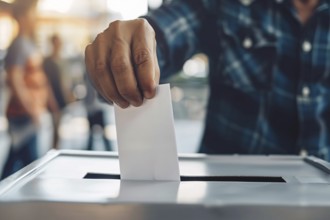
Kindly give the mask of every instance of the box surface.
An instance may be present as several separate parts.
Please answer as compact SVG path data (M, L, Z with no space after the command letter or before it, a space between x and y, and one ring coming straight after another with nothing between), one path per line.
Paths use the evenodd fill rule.
M123 219L239 219L330 219L330 165L326 162L313 157L285 156L223 156L187 155L179 157L181 177L181 182L129 181L120 181L118 156L114 153L104 152L64 151L51 151L46 156L11 176L0 183L0 220L66 219L70 220Z

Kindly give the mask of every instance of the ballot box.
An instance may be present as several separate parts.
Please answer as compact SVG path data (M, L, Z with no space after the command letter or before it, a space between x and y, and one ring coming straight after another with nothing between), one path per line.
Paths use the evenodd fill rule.
M133 181L120 179L118 156L114 153L102 152L67 151L51 151L45 157L21 170L0 183L0 220L7 220L101 220L118 219L122 220L187 219L211 220L216 219L254 220L259 219L300 219L326 220L330 218L330 164L314 157L285 156L210 156L197 154L180 156L179 161L181 181Z

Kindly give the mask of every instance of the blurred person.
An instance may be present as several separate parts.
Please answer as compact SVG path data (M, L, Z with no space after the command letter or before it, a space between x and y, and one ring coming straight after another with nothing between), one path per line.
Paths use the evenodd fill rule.
M66 105L74 100L73 95L71 91L71 77L67 67L68 65L65 59L61 58L62 44L62 40L58 34L55 34L50 37L49 41L52 47L52 51L50 55L44 59L43 66L45 72L51 86L59 108L62 110Z
M87 113L87 117L89 124L89 137L87 146L87 150L95 150L94 143L94 133L98 132L101 133L102 138L105 148L105 150L110 151L112 150L112 146L110 140L107 139L105 130L106 126L106 112L105 103L99 100L99 98L95 89L92 85L90 81L89 82L88 77L85 77L86 81L86 85L87 91L85 99L84 97L84 102L86 107Z
M16 0L13 4L12 10L13 16L17 21L19 26L19 31L18 35L13 41L8 50L5 60L5 65L7 76L8 84L11 94L7 111L7 116L9 123L9 130L11 137L11 146L10 153L5 166L2 178L7 176L35 160L38 156L38 143L40 139L39 135L39 131L51 128L44 125L47 114L47 110L48 106L54 113L57 109L56 104L51 92L47 79L42 68L42 57L37 49L34 40L34 34L36 22L36 13L37 0Z
M66 60L62 58L61 54L62 48L62 40L58 34L53 34L49 40L52 50L50 55L44 59L43 68L45 72L52 89L54 95L59 109L61 111L70 103L74 101L74 97L71 89L72 85L72 80L68 68L68 64ZM54 132L54 146L57 146L59 137L58 131L60 120L60 115L53 115L55 125Z
M206 52L210 61L210 71L209 76L210 94L204 134L199 152L211 154L298 154L306 150L310 154L329 160L330 154L330 0L174 0L168 2L158 9L149 13L143 18L134 20L113 22L105 31L99 34L93 43L86 48L86 63L92 82L100 94L109 102L113 102L126 109L129 105L140 106L144 98L150 99L154 97L160 77L165 78L179 70L185 61L198 52Z

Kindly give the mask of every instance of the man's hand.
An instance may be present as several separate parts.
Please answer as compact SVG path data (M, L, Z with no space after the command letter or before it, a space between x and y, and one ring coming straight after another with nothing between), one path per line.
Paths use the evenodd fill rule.
M88 45L85 52L85 59L87 70L92 81L97 90L107 101L115 103L124 109L130 105L136 106L140 106L145 98L149 99L154 97L156 88L159 82L160 73L157 59L155 33L153 29L145 19L137 19L128 21L118 21L112 22L106 30L98 35L92 44Z

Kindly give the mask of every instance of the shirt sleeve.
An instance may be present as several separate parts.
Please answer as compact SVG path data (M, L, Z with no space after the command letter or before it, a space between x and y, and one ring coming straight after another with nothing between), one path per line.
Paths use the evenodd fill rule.
M23 40L18 38L19 39L15 39L11 46L9 47L5 60L5 67L7 68L13 66L22 66L22 68L25 64L28 56L28 52L27 51L24 43Z
M164 4L163 6L156 10L150 12L143 18L146 18L156 32L157 48L157 53L161 74L161 79L165 78L181 69L185 61L198 52L207 52L211 45L211 41L206 38L211 36L210 31L215 31L215 16L216 0L175 0Z

